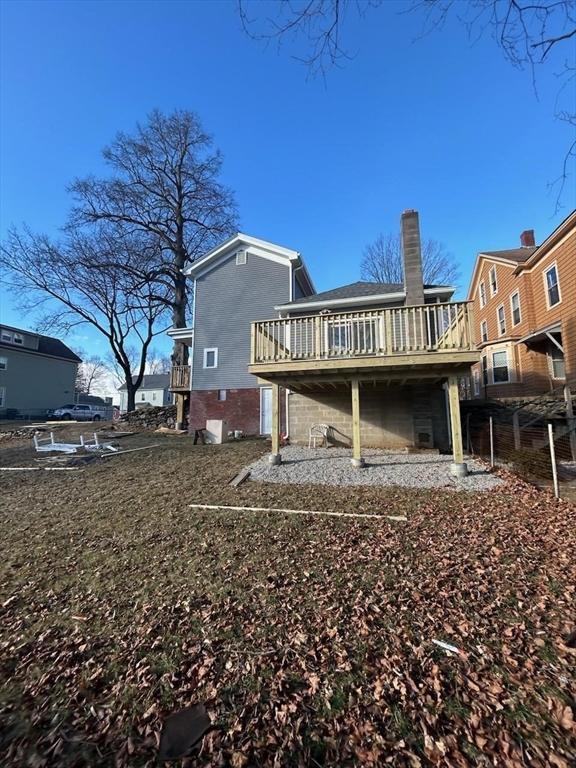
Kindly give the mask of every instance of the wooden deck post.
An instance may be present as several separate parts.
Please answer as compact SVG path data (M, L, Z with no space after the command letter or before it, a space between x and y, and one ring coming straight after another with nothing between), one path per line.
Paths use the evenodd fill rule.
M272 450L269 459L270 464L275 465L279 465L281 462L280 445L280 408L279 385L273 382L272 387L272 419L271 432Z
M456 477L465 477L468 473L467 465L464 463L461 424L458 379L457 375L448 377L450 419L452 438L453 460L450 471Z
M359 390L359 381L356 377L351 383L352 413L352 426L353 448L352 466L359 468L364 466L364 460L361 455L360 411Z
M185 395L181 394L176 394L176 420L175 429L180 430L185 429L184 413L185 409Z

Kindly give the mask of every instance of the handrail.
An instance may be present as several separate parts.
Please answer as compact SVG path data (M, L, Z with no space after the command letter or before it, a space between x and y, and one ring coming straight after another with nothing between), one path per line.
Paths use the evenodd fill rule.
M432 353L438 351L474 351L470 302L453 302L359 311L350 311L272 319L252 322L251 345L251 364L300 360L314 360L422 353Z

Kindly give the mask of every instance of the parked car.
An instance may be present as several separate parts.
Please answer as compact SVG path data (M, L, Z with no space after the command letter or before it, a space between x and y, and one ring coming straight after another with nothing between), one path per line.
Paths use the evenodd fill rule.
M66 420L89 421L98 421L111 418L111 408L90 404L67 404L53 411L52 416L58 419Z

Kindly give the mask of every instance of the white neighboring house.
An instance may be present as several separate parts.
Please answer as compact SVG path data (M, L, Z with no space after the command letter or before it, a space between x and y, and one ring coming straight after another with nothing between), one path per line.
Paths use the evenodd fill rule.
M169 390L170 380L170 374L149 374L144 376L140 388L137 390L135 398L135 408L140 408L150 406L155 406L160 407L174 403L174 398L172 394ZM126 386L124 383L118 390L120 394L120 412L124 414L127 410L127 395Z

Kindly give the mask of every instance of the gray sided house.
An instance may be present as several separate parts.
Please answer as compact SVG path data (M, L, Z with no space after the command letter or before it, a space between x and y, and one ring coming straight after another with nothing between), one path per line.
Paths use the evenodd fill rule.
M289 392L287 411L290 441L307 443L312 424L326 425L328 441L352 446L352 464L363 467L362 447L453 450L453 473L462 476L467 470L463 460L458 387L459 377L469 375L471 365L479 359L474 343L471 312L468 302L452 302L453 287L423 285L418 212L412 210L402 213L401 227L405 282L401 285L356 283L319 294L278 303L268 319L252 324L249 371L272 386L272 464L281 462L279 435L283 432L281 392Z
M144 376L141 384L136 393L135 400L136 409L151 406L162 407L173 403L173 397L170 391L170 374L149 374ZM118 390L120 394L120 412L125 413L127 409L127 396L126 385L122 384Z
M44 418L47 412L74 401L76 373L80 358L60 340L51 337L0 324L0 418Z
M172 369L172 391L176 392L182 409L187 399L189 406L189 423L191 428L204 428L208 419L223 419L229 430L240 430L246 434L269 434L271 429L271 387L248 371L251 341L250 334L251 323L272 316L275 306L313 293L314 289L302 259L296 251L239 233L191 265L186 274L193 283L194 307L193 328L175 329L168 332L173 339L180 339L190 346L190 366L179 366Z

